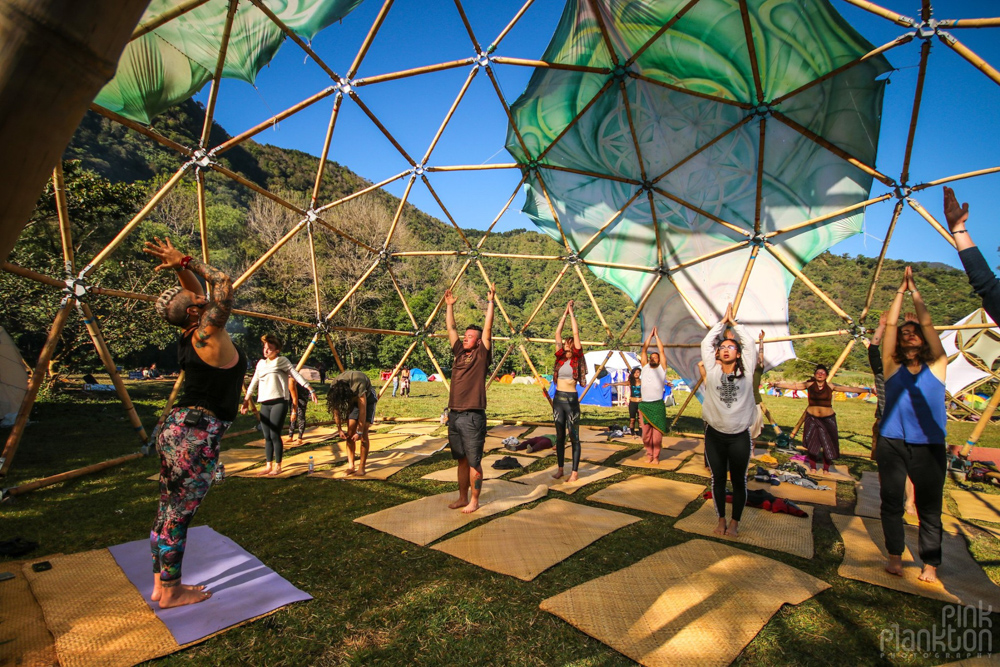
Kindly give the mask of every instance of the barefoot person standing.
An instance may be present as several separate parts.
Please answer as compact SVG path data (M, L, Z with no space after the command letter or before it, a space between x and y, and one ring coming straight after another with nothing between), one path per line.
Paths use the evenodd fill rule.
M366 475L366 464L370 447L369 428L374 418L378 397L369 378L362 371L352 370L343 372L333 380L327 397L328 410L335 420L340 437L344 439L347 445L348 463L347 474L362 476ZM356 448L360 443L360 461L357 469L355 469ZM342 425L344 419L348 420L348 430L345 436Z
M640 395L639 410L642 416L642 439L646 454L646 463L658 463L662 445L662 439L668 428L665 408L663 397L666 385L665 355L663 345L654 326L641 349ZM657 352L647 354L648 348L653 338L656 338Z
M151 599L166 608L201 602L212 595L200 586L181 585L181 569L188 527L212 483L218 463L220 440L236 416L247 362L243 352L233 344L225 328L233 306L233 283L226 274L173 248L169 238L145 242L144 251L163 262L155 270L174 269L181 284L163 292L155 304L156 313L169 323L184 329L178 347L178 363L185 377L181 393L167 417L157 438L157 450L160 456L159 503L156 519L150 537L154 574L154 589ZM211 286L211 299L206 298L199 276Z
M556 350L553 377L556 383L556 389L553 399L553 415L556 437L557 470L552 476L557 479L563 477L564 471L566 438L570 439L571 445L572 469L569 482L577 481L582 448L579 436L579 422L581 413L577 390L577 385L586 385L587 367L580 340L579 329L573 308L573 300L570 300L557 326L555 333ZM571 319L572 338L564 340L562 334L567 316Z
M705 430L706 457L711 471L713 499L718 517L718 525L714 532L734 537L738 536L738 525L747 500L746 474L753 447L750 432L759 411L754 401L755 386L745 371L746 366L755 367L757 350L755 342L745 327L736 323L730 303L723 319L708 331L701 345L704 390L703 415ZM733 488L732 519L726 526L726 484L727 470ZM725 330L728 325L734 337L726 337Z
M462 509L463 514L478 510L483 477L481 464L486 434L486 380L492 360L491 332L494 315L495 287L490 287L487 297L487 307L483 328L470 324L460 339L456 326L453 307L457 300L449 288L445 293L447 330L454 358L449 398L448 438L453 458L458 461L459 498L448 506L452 509Z
M885 571L902 577L902 555L905 548L903 518L906 477L913 481L916 508L919 521L919 556L924 565L919 580L929 582L937 581L936 569L941 562L943 488L946 476L946 432L945 381L948 358L908 266L887 316L882 355L885 383L885 407L880 425L876 454L881 488L881 519L889 560ZM911 291L917 321L907 321L897 327L904 294Z

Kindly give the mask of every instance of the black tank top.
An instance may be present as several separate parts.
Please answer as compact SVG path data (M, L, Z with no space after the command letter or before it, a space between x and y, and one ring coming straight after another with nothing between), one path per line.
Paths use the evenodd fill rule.
M220 420L231 421L235 419L242 394L242 388L248 362L243 352L237 346L238 359L235 365L227 369L216 368L206 363L197 355L192 343L193 331L192 335L183 335L178 345L178 358L180 367L185 373L185 378L181 393L175 404L176 407L200 406L211 410Z

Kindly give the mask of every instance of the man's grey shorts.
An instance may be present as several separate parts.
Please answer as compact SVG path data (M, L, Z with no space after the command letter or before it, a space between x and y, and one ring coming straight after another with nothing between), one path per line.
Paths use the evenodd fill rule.
M373 421L377 405L378 397L373 388L367 397L366 406L366 423L370 425ZM358 420L360 416L359 406L355 404L348 416L348 420Z
M486 434L486 418L485 411L475 410L468 410L459 412L451 411L449 415L448 428L448 439L453 458L457 460L467 459L469 466L473 468L479 468L482 460Z

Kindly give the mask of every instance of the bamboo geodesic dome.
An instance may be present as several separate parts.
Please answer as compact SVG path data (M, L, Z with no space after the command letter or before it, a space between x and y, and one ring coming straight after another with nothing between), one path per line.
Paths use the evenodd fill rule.
M1000 166L911 184L910 166L932 41L942 43L999 85L1000 74L950 33L952 29L1000 27L1000 19L935 20L929 0L923 1L919 18L907 17L864 0L843 0L899 27L899 36L876 49L855 33L825 0L777 3L803 20L825 28L837 38L811 53L808 42L781 47L773 4L750 0L663 0L629 4L611 0L570 0L546 56L504 54L505 39L534 3L528 0L487 45L458 0L453 3L468 38L468 57L362 76L367 54L395 3L386 0L346 70L335 70L307 41L317 26L294 27L288 4L261 0L161 0L153 5L133 35L132 68L139 67L160 30L177 36L198 27L183 22L208 12L215 18L196 44L201 62L189 54L192 87L211 80L199 145L186 147L162 135L125 103L116 111L95 102L92 110L177 153L178 168L112 242L80 268L75 258L59 166L53 173L66 270L64 276L47 276L6 263L4 269L65 292L0 464L0 475L7 472L61 329L74 308L80 313L141 441L148 439L87 301L96 296L153 301L157 296L92 285L89 278L184 177L195 175L202 259L211 261L207 229L205 175L216 173L290 211L298 221L235 280L237 290L298 235L333 234L368 255L368 265L337 303L323 303L315 257L311 264L315 301L315 322L241 310L238 315L273 320L313 330L312 342L298 363L303 366L316 345L327 345L339 367L344 368L333 335L344 330L410 339L392 374L396 375L415 350L424 349L439 374L445 375L427 340L440 334L442 300L422 322L415 315L393 272L394 263L412 256L454 256L461 262L449 286L466 279L493 285L485 259L561 263L559 273L523 321L511 317L498 295L500 359L519 354L538 378L526 344L553 342L531 334L530 326L562 280L578 280L604 329L604 337L584 344L618 349L639 344L633 330L641 315L643 329L670 322L671 363L686 377L698 338L730 301L745 308L760 275L779 276L785 287L775 321L764 322L775 360L789 357L794 339L851 336L830 374L834 374L864 334L886 252L903 209L912 208L950 245L955 240L916 198L930 187L1000 171ZM223 76L253 77L234 73L229 50L244 47L250 34L271 40L252 54L258 66L287 38L329 77L328 86L217 145L209 143ZM313 106L332 102L309 204L301 206L223 166L218 156ZM867 208L892 200L891 218L862 311L851 314L801 273L809 258L856 231ZM460 68L469 73L419 159L363 101L368 87ZM391 144L409 168L331 202L319 200L330 150L344 105L354 105ZM475 79L486 76L508 123L508 149L516 161L484 164L436 164L435 149ZM876 78L889 69L884 55L919 44L919 67L903 162L892 169L875 167L880 95ZM802 203L802 193L782 193L798 205L798 219L767 215L780 184L770 159L777 141L790 142L854 179L849 203L833 198ZM511 169L521 177L481 239L470 238L431 182L437 173ZM455 232L455 248L395 251L394 236L413 188L426 188ZM565 249L557 255L535 256L490 252L483 244L523 187L527 195L526 213ZM398 330L343 326L337 319L353 294L375 275L387 275L413 328ZM394 183L406 183L384 241L373 245L330 218L334 209ZM793 335L787 332L787 289L796 278L844 322L840 329ZM698 51L697 61L725 51L733 79L744 84L730 88L679 68L666 67L683 43L708 39L725 33L728 51L712 43ZM708 185L691 177L710 170L738 147L749 160L739 167L741 196L696 201L686 193ZM587 144L589 127L604 133L609 124L591 117L606 106L618 124L613 135L600 135L606 158L622 169L571 164L562 151L571 141ZM856 134L867 134L867 145L814 123L807 111L814 105L848 98L854 104L865 94L867 109L835 108L835 114L854 114ZM610 326L584 269L624 289L636 306L619 331ZM495 72L500 67L533 68L529 90L512 104L505 96ZM621 261L604 253L627 236L653 249L643 261ZM574 99L559 105L560 125L532 122L525 114L550 112L545 100L569 86ZM687 152L649 150L667 123L675 134L695 136ZM566 194L581 186L577 179L589 179L604 188L605 200L578 205ZM799 52L784 59L811 76L802 80L774 70L773 48ZM328 1L324 22L350 12L359 2ZM664 113L711 104L712 117ZM119 84L100 101L123 98L128 88ZM823 237L806 249L795 241L815 232ZM984 426L997 404L999 391L984 412ZM764 298L753 297L753 310L767 308ZM214 65L204 64L205 51L213 49ZM698 245L710 236L718 241L711 248ZM801 65L820 52L826 60ZM722 179L709 185L725 195ZM801 172L801 165L783 165L790 172ZM872 181L886 192L872 195ZM661 93L669 102L648 101Z

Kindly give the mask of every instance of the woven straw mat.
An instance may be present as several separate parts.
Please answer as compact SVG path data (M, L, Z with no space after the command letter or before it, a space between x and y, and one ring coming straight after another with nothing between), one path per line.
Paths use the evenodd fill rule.
M686 506L704 493L705 489L704 485L694 484L645 475L634 475L625 481L613 484L589 496L587 500L669 516L678 516Z
M0 666L46 667L57 665L56 650L53 636L46 627L44 615L41 607L32 593L27 580L22 571L25 562L11 561L0 564L0 572L12 572L14 579L0 583ZM56 557L51 555L46 560Z
M504 455L490 455L482 458L482 467L484 479L488 480L497 479L518 469L498 469L493 467L493 463L502 459ZM457 482L457 466L437 471L423 476L422 479L446 482ZM536 462L536 459L530 457L516 456L515 458L524 468Z
M585 462L581 462L578 469L578 479L574 482L567 481L571 472L571 467L568 463L564 468L564 474L562 478L556 479L552 477L558 467L554 465L544 470L526 474L513 479L513 481L531 486L539 484L544 484L552 490L568 494L572 494L585 485L617 474L622 472L616 468L605 467Z
M713 500L707 500L698 510L676 523L675 528L693 533L722 539L738 544L744 544L781 551L805 558L812 558L814 554L812 527L812 516L798 517L782 513L773 513L768 510L746 507L739 524L739 537L718 536L713 533L717 526L718 521ZM727 504L727 516L730 516L731 505Z

